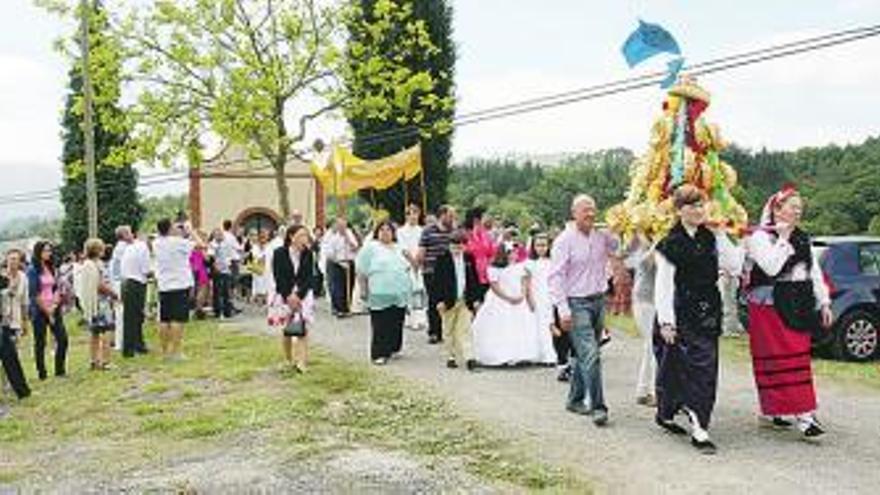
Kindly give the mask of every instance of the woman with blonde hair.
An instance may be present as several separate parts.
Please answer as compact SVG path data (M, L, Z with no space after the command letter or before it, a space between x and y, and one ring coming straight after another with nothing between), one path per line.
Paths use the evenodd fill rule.
M115 328L114 304L118 297L110 283L109 273L105 267L102 258L106 251L104 243L101 239L93 238L86 241L83 249L85 257L81 271L81 304L84 318L91 334L90 348L91 370L107 370L110 366L110 352L112 333Z
M754 264L749 276L749 339L753 362L753 369L762 413L767 421L778 427L790 427L792 423L786 416L794 419L800 432L807 438L814 438L825 433L815 417L817 406L811 366L812 332L820 327L829 328L832 322L829 291L824 282L822 272L812 254L810 236L800 229L803 206L801 196L793 186L787 186L769 198L763 212L760 228L749 238L749 255Z

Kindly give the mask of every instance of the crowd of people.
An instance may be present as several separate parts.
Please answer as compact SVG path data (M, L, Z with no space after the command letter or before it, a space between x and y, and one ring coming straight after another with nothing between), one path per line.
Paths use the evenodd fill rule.
M598 427L609 423L609 409L603 394L601 347L609 341L605 313L633 313L643 341L635 382L635 401L656 410L656 424L674 434L690 435L691 443L704 453L716 451L708 433L717 390L718 340L726 316L738 322L728 289L730 280L748 282L749 335L762 418L774 427L797 427L808 439L821 435L810 363L811 328L831 325L828 291L809 252L809 236L798 228L803 204L797 191L788 187L768 200L760 225L738 245L721 229L707 224L703 192L683 185L673 195L678 221L666 237L653 244L643 235L624 246L620 239L595 224L597 205L589 195L574 198L569 221L560 232L531 229L524 237L516 228L499 226L481 207L468 211L460 223L454 207L445 205L426 217L418 206L409 206L402 226L385 219L359 233L340 217L325 230L307 228L299 211L276 231L234 232L230 220L209 234L193 230L185 220L161 219L153 236L140 236L132 227L119 226L113 248L90 238L79 252L60 264L51 244L38 241L29 257L17 249L6 253L2 274L0 355L8 384L20 399L31 394L16 349L31 325L37 377L44 381L48 375L45 360L48 332L54 339L54 376L66 375L68 340L64 314L74 306L90 334L90 369L99 371L111 369L112 348L128 359L148 352L143 331L147 317L157 317L160 353L171 361L181 360L184 327L191 317L235 318L244 303L265 312L269 326L280 334L285 367L302 374L308 367L308 337L316 317L316 300L327 292L331 312L337 319L368 311L371 329L370 360L383 366L404 350L404 328L426 331L429 344L441 344L446 367L477 371L482 368L531 365L557 367L557 380L570 383L565 408L572 413L590 416ZM675 421L680 413L690 422L690 432Z
M572 413L590 416L598 427L610 421L603 391L601 348L610 338L604 316L632 312L644 344L636 367L635 402L656 409L656 425L674 434L689 435L692 445L705 454L717 451L708 433L718 385L718 339L725 327L735 332L739 326L737 288L741 283L748 300L749 336L762 422L777 428L796 428L807 439L825 433L815 414L817 408L810 359L812 330L831 325L830 299L819 269L809 251L809 237L799 227L803 205L797 190L788 187L768 200L760 224L737 244L720 226L708 224L703 191L686 184L672 195L677 215L675 226L661 241L652 243L643 234L627 244L595 224L597 205L587 194L573 199L571 220L560 233L532 229L525 240L515 230L498 228L482 209L469 210L461 224L453 207L442 206L422 224L419 208L411 206L402 227L386 221L376 226L372 238L362 243L340 224L331 249L341 267L331 278L342 295L334 305L336 315L345 315L352 285L366 298L371 317L372 341L370 356L380 366L402 351L403 327L422 328L426 320L429 344L445 343L442 353L448 367L475 370L488 367L557 364L559 380L570 382L565 407ZM675 422L679 414L685 416L691 431Z

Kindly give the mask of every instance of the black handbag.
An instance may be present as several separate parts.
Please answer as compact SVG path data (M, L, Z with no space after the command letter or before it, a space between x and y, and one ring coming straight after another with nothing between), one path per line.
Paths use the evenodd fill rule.
M305 322L301 315L295 314L291 315L290 319L286 326L284 327L283 332L284 336L289 337L303 337L306 333L306 329Z
M774 307L785 325L795 331L812 334L820 325L819 313L816 308L816 300L813 290L812 281L778 282L773 285L773 299Z

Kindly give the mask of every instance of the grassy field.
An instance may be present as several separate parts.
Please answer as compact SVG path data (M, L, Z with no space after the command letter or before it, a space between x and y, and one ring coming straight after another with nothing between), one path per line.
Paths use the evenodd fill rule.
M860 363L837 361L818 357L813 359L814 373L820 377L832 379L844 384L863 386L880 389L880 361ZM722 337L721 342L721 354L723 359L731 359L737 362L746 363L751 361L748 339L746 335L739 337ZM606 316L606 322L609 327L619 330L634 338L639 335L633 318L628 316L610 316Z
M33 398L12 405L9 416L0 420L0 485L24 482L31 486L52 486L48 474L89 477L97 471L108 477L152 465L159 465L178 456L257 440L285 462L359 445L406 453L429 465L453 463L483 482L524 491L577 492L590 491L588 485L566 472L543 465L486 427L455 415L447 404L363 365L346 362L321 352L315 353L307 375L292 374L278 368L280 352L275 339L219 329L215 323L197 323L188 327L185 348L188 359L180 363L167 363L154 354L133 360L117 361L115 371L89 372L85 332L78 328L71 331L70 377L32 383ZM30 352L26 352L26 371L33 376Z

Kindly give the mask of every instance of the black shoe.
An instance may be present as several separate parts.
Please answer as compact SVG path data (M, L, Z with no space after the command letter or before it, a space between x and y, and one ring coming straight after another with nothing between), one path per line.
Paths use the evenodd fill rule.
M478 368L478 364L476 360L474 359L471 359L467 360L466 365L467 370L473 372L477 370Z
M135 350L135 353L145 355L150 353L149 349L145 347L143 347Z
M815 438L821 436L826 432L814 421L803 433L804 437L809 438Z
M428 340L428 343L431 345L435 345L440 343L442 341L441 340L438 336L434 335L431 335Z
M607 409L597 409L593 411L593 422L595 426L600 427L606 426L609 420L609 417Z
M694 437L691 437L691 442L692 446L702 453L706 455L713 455L717 452L717 448L714 443L709 440L701 441L696 440Z
M125 358L132 358L135 356L135 352L133 351L123 351L122 356Z
M686 435L687 433L686 429L677 424L671 420L667 421L663 420L659 417L655 417L655 421L657 425L665 429L667 432L678 435Z
M588 416L592 414L592 411L588 408L581 402L572 404L570 403L566 405L566 410L573 413L581 415Z
M446 363L446 367L450 369L454 369L458 368L458 365L455 359L449 358Z
M557 381L562 382L569 382L571 378L571 372L572 374L571 367L567 366L560 371L557 376Z
M794 425L793 424L793 423L781 417L776 416L772 418L772 423L774 427L784 428L788 428Z

